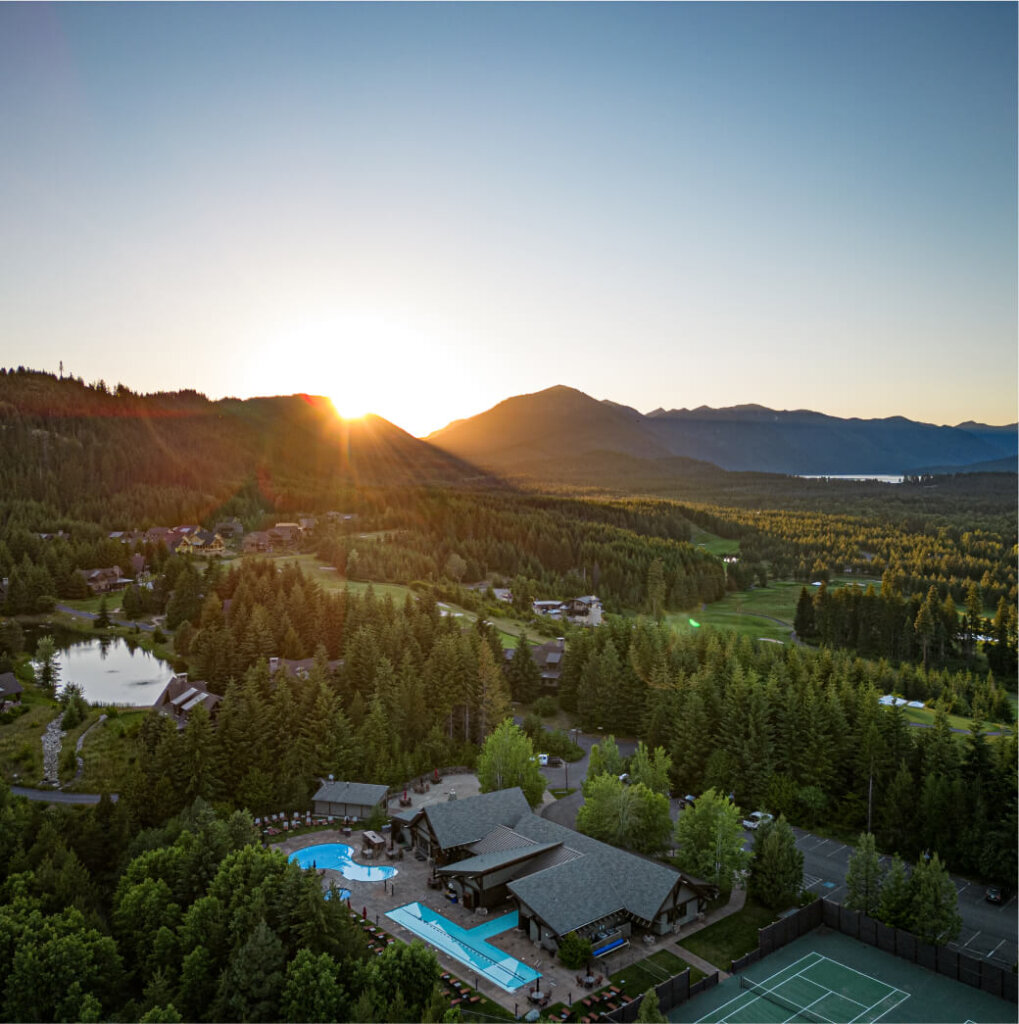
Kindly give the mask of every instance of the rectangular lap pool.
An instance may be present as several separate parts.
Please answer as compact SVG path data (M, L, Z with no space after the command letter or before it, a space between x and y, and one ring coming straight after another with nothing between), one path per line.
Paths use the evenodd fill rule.
M465 929L425 906L415 902L388 912L386 916L506 991L513 992L539 978L540 973L488 943L488 938L516 927L518 916L516 910L487 921L471 929Z

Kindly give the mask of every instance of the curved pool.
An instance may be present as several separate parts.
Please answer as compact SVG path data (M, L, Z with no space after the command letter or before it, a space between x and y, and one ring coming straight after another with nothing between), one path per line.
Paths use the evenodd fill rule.
M371 866L355 863L352 857L354 848L346 844L332 843L313 845L293 852L287 860L296 862L301 868L316 868L338 870L345 878L355 881L378 881L391 878L397 873L397 869L388 865Z

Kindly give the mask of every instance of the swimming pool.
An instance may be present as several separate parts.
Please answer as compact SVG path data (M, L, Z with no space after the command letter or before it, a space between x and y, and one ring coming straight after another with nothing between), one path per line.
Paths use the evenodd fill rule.
M332 843L314 845L296 851L290 855L288 859L297 863L303 868L313 867L337 870L346 878L355 881L377 881L391 878L397 873L397 869L390 866L371 866L359 864L352 860L353 848L345 844Z
M488 943L486 939L516 927L519 915L514 911L483 923L472 929L465 929L424 905L415 902L388 912L386 916L503 989L511 993L541 977L540 973Z

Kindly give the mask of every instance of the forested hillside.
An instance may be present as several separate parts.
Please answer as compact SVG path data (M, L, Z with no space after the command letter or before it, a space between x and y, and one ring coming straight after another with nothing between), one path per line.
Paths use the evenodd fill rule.
M100 382L87 386L79 380L20 370L0 374L0 491L5 497L38 502L61 514L113 527L201 519L252 485L271 508L293 509L360 484L456 483L478 472L376 417L353 421L340 421L328 399L296 396L213 402L193 391L140 395Z

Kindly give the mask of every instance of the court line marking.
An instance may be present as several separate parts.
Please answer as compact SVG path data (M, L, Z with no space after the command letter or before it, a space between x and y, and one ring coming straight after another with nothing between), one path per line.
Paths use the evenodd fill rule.
M826 990L822 996L798 1010L794 1016L787 1019L783 1024L791 1024L803 1009L808 1009L831 994L863 1008L848 1024L852 1024L873 1011L887 1000L896 995L901 997L886 1008L883 1012L872 1018L869 1024L875 1024L910 997L909 993L879 979L819 953L811 952L787 967L776 972L759 984L768 993L774 993L787 982L802 976L813 967L823 962L830 963L843 970L851 972L889 990L876 1002L867 1006L809 978L803 978L810 983ZM757 1001L763 1000L763 996L755 995L752 990L742 990L740 994L720 1005L698 1020L699 1024L749 993L753 997L737 1009L742 1010L751 1006ZM796 967L805 960L811 961L798 971L783 979L779 984L768 987L768 983L792 967ZM727 1013L716 1019L716 1024L721 1024L729 1018Z
M711 1011L703 1016L696 1024L698 1024L727 1006L732 1003L742 999L748 990L740 990L739 994L716 1007ZM804 960L816 957L817 959L811 960L811 964L818 962L819 959L824 959L822 955L815 952L812 952L807 954L799 960L776 972L770 977L774 977L791 967L795 967ZM747 1002L752 1002L762 997L754 996ZM720 1020L725 1020L724 1015ZM795 977L799 972L796 974L790 976Z
M902 993L908 997L909 993L885 982L880 979L855 969L825 956L821 955L822 959L826 960L869 980L877 983L894 992Z

